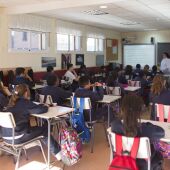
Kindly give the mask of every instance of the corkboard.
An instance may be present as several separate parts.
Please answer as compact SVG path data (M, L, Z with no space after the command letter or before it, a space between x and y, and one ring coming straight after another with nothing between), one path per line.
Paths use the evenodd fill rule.
M106 61L109 61L118 60L118 40L116 39L106 39Z

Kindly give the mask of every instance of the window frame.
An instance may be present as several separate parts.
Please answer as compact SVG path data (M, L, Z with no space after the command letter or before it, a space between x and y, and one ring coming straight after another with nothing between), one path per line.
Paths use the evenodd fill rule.
M48 52L50 48L50 32L46 32L40 31L31 30L21 29L9 28L8 31L8 52L23 53L39 53ZM11 43L12 39L11 37L11 33L12 31L25 32L29 32L30 36L29 34L30 38L29 47L28 51L27 49L16 49L12 48ZM31 36L33 32L34 33L40 34L40 48L42 49L32 50L31 51L32 44L32 40ZM46 41L45 43L46 49L43 49L43 44L42 39L43 41L42 35L45 34L46 34Z
M56 34L56 46L55 44L56 48L56 51L59 52L78 52L82 51L82 36L75 35L71 34L57 33ZM63 35L67 35L68 37L68 43L67 41L68 45L68 50L62 50L57 48L58 44L57 43L57 38L58 34ZM76 37L80 37L80 44L79 45L80 47L77 51L76 46ZM70 44L71 40L70 42L71 36L75 37L74 38L74 42L73 40L74 44L74 48L72 51L70 47L72 46L70 46L71 42Z
M106 39L102 38L97 38L91 37L87 37L86 42L86 51L89 53L99 53L103 54L105 49L104 46L104 40ZM95 42L94 47L94 51L90 51L87 49L88 45L87 44L88 38L93 38L94 40L94 44ZM99 48L99 40L102 40L103 42L103 51L100 51Z

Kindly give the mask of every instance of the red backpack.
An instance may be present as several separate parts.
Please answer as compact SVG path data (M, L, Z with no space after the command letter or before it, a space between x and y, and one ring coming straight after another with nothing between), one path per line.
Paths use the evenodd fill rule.
M109 167L109 170L139 170L139 168L137 166L136 162L136 158L138 151L140 139L138 138L134 138L133 146L132 147L130 152L126 151L123 151L122 138L122 136L118 135L116 135L116 150L115 155Z

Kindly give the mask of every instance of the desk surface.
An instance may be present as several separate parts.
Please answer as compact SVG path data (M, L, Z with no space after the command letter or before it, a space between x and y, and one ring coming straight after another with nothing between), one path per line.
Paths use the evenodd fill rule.
M116 101L120 99L122 97L120 96L106 95L104 95L103 100L97 102L102 103L108 103L108 104Z
M65 114L73 112L75 110L72 108L59 106L55 106L53 107L49 107L48 112L41 114L32 114L33 116L41 118L48 119L57 117L65 115Z
M160 139L161 141L170 142L170 123L164 122L154 121L150 120L146 120L142 119L141 122L149 122L155 125L159 126L163 128L165 132L165 137ZM109 134L111 132L111 128L108 128L107 131Z
M140 121L145 122L149 122L155 125L159 126L163 128L165 132L165 137L161 139L163 141L170 142L170 123L164 122L155 121L149 120L145 120L143 119Z
M142 88L141 87L137 87L129 86L124 88L125 91L129 91L133 92L138 90Z
M34 90L43 88L47 85L41 85L35 84L35 85L32 89Z

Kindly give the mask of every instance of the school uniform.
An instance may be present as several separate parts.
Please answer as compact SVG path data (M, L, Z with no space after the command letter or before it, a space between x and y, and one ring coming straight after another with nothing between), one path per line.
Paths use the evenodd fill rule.
M47 133L48 133L47 129L47 124L45 124L41 127L36 127L38 126L31 127L30 124L29 120L30 114L34 113L36 114L40 114L44 113L48 111L48 107L43 105L37 105L30 101L24 98L19 98L15 106L11 107L6 110L7 112L11 112L13 114L16 125L15 131L16 141L15 139L15 144L19 144L27 141L39 136L45 136L45 137L44 141L47 142ZM12 141L12 129L8 128L2 128L2 135L5 140L9 143L13 142ZM53 138L51 141L51 149L55 155L56 154L59 152L59 147L57 143L56 143Z
M55 73L51 72L47 72L43 77L44 78L42 79L47 81L48 77L52 75L55 75L56 77Z
M141 69L135 69L133 72L133 80L137 75L138 77L141 71Z
M25 84L29 86L29 88L32 88L34 86L34 82L33 82L29 80L24 77L20 76L16 76L15 80L14 81L14 85Z
M159 139L164 137L165 136L165 132L164 131L161 127L154 125L150 123L141 123L140 127L137 130L137 137L147 137L149 138L151 143L155 141L155 140L159 140ZM119 119L114 119L111 125L111 128L112 132L125 136L125 132L122 121ZM159 154L161 153L156 152L152 144L151 146L151 168L152 166L152 165L160 162L162 158L163 157ZM141 159L137 159L137 164L140 170L144 170L147 169L147 163L146 161Z
M0 94L0 110L1 112L4 108L5 107L6 107L8 103L8 99L1 91Z
M95 109L96 107L96 101L102 100L104 95L104 91L102 87L96 87L96 89L97 90L93 91L89 89L82 88L78 88L75 92L75 97L84 98L90 98L92 106L92 120L97 120L95 119L100 117L102 113L100 113ZM87 112L84 112L85 120L89 120L89 117Z
M151 116L151 120L156 120L155 109L155 103L166 105L170 105L170 91L169 89L165 89L158 95L153 95L151 92L150 97L150 101L152 104Z
M44 87L41 91L41 94L44 95L50 95L52 98L53 102L58 104L59 105L63 105L63 103L65 99L70 97L71 95L72 97L72 93L69 91L67 91L59 87L55 86L48 86Z

